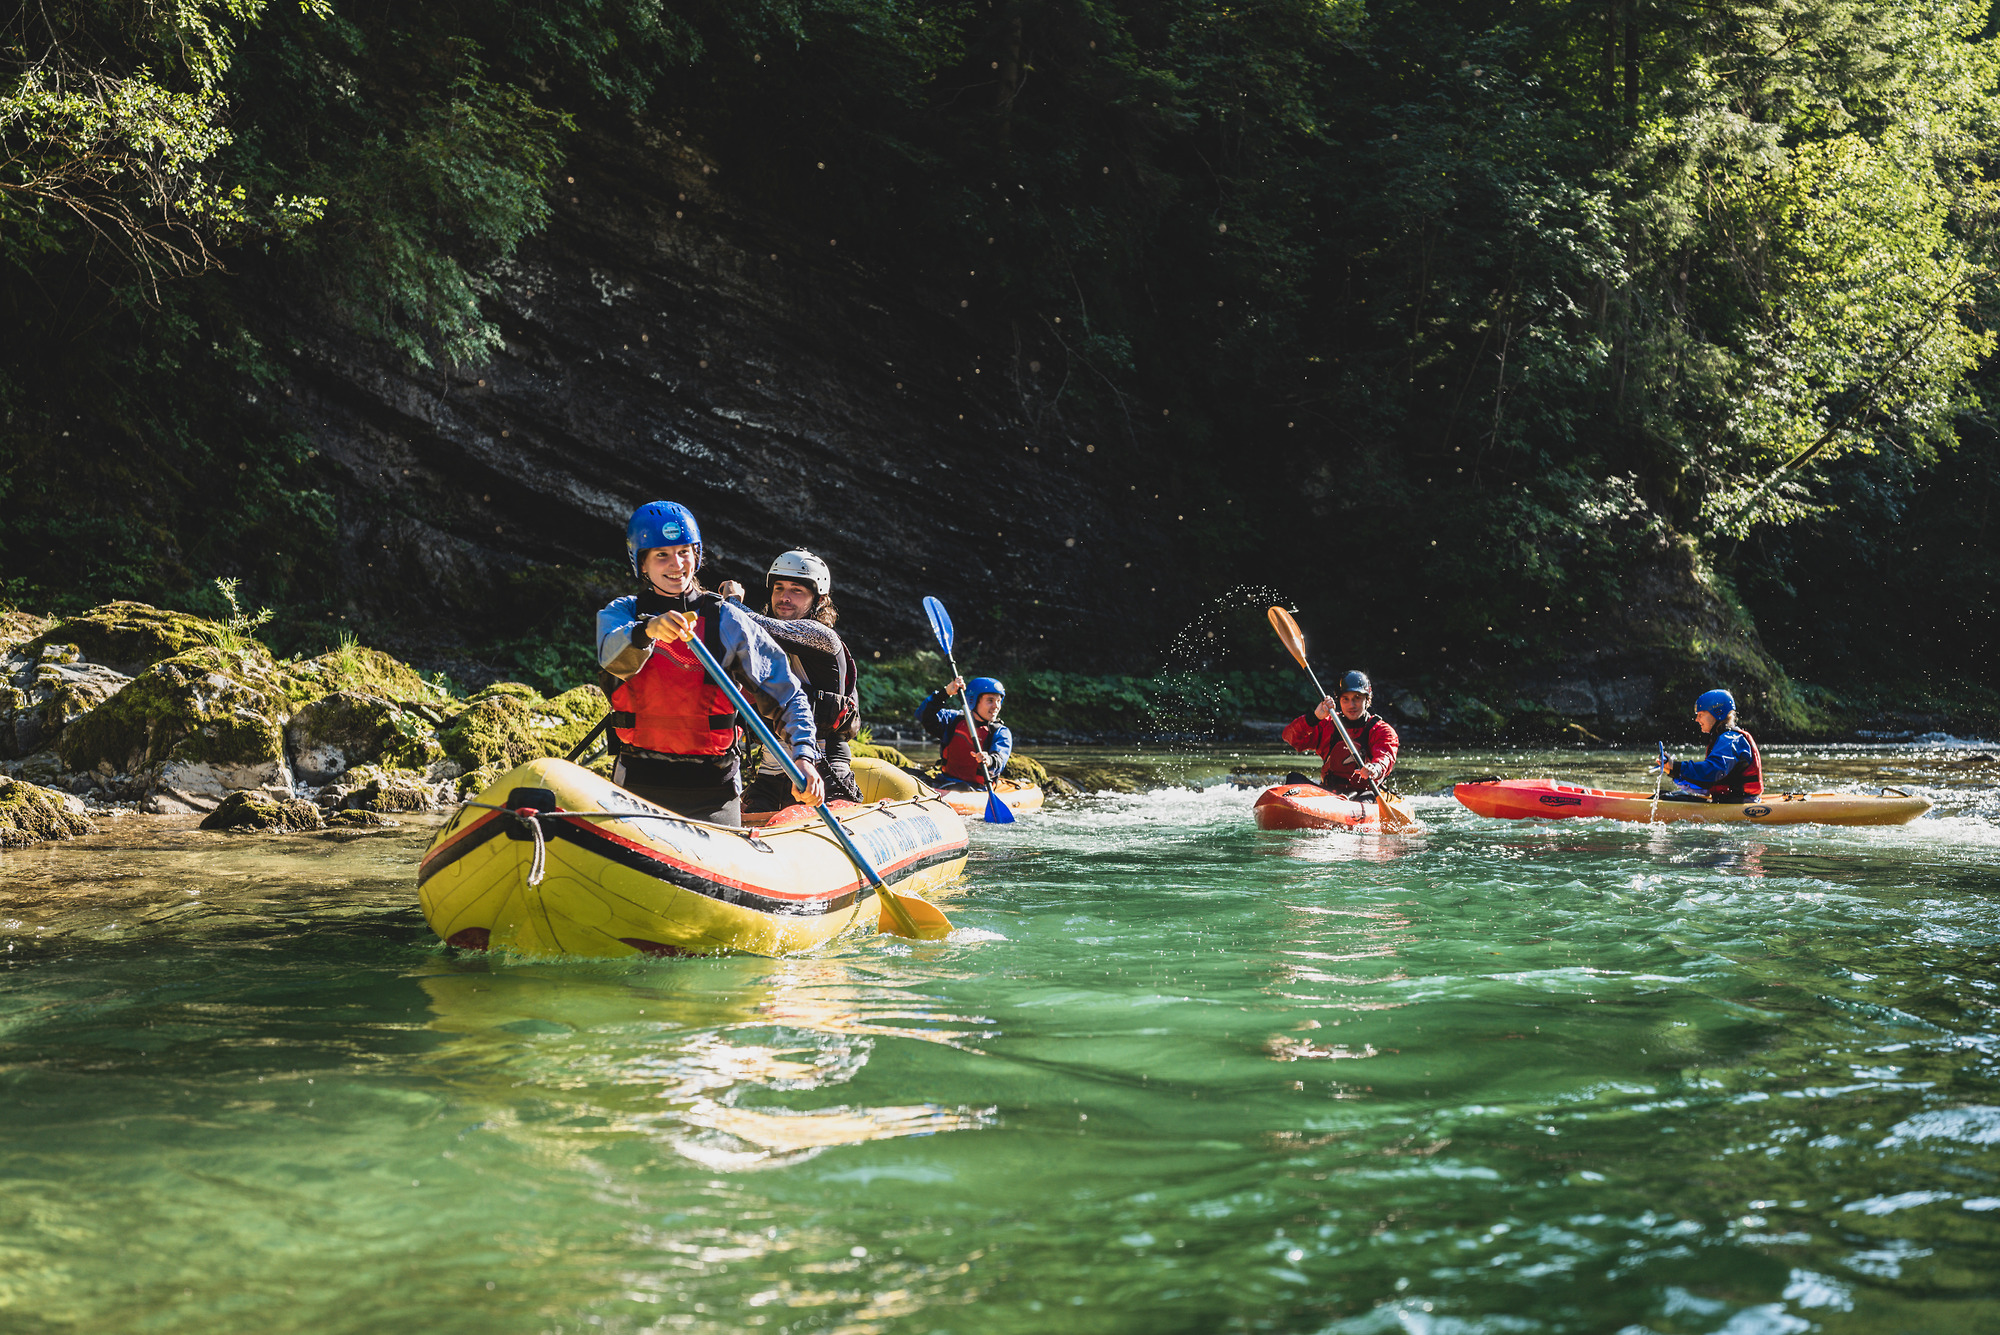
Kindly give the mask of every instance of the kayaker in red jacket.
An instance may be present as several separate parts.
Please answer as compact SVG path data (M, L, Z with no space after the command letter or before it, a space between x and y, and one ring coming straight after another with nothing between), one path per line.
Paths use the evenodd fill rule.
M1316 783L1332 792L1359 796L1371 792L1369 774L1379 785L1394 769L1400 742L1396 730L1383 719L1369 712L1373 687L1365 672L1350 671L1342 678L1338 697L1323 699L1311 714L1301 716L1283 729L1282 740L1296 751L1320 755L1324 764L1322 776L1316 781L1295 772L1287 777L1287 784ZM1335 728L1344 728L1365 764L1365 775Z

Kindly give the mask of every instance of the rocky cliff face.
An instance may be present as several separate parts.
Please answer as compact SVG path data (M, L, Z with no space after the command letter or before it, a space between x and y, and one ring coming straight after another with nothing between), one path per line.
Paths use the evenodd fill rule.
M627 127L586 131L573 143L556 222L504 270L488 307L506 341L489 365L445 374L414 368L295 309L273 309L270 333L295 366L282 406L342 476L339 561L349 617L382 626L435 625L443 648L459 630L477 640L566 626L585 641L594 608L624 588L623 523L635 505L660 497L689 504L705 528L708 583L734 576L754 586L779 550L805 545L831 561L845 628L864 653L927 643L920 597L937 593L953 610L963 638L1031 660L1096 644L1081 633L1119 589L1157 571L1167 525L1127 503L1136 493L1098 434L1066 427L1052 406L1057 368L1005 323L987 321L964 295L897 290L850 255L854 241L756 214L730 194L727 171L669 132Z
M267 330L296 370L280 388L283 411L334 466L340 482L339 586L365 635L421 662L449 662L463 647L531 634L588 641L593 610L630 586L623 569L622 524L635 505L660 497L689 504L704 525L710 585L733 576L754 587L777 551L805 545L832 562L844 629L864 657L928 646L921 596L944 597L975 662L1145 671L1194 609L1181 594L1201 553L1175 539L1201 498L1175 498L1147 466L1142 408L1108 422L1065 418L1054 402L1070 365L1053 327L1035 331L980 310L970 272L963 292L914 290L907 275L861 260L866 241L764 214L730 189L731 170L671 131L627 124L592 126L572 140L554 224L500 271L488 308L506 342L486 366L428 372L296 305L273 299ZM1686 713L1681 697L1711 679L1745 691L1764 717L1804 725L1788 686L1741 613L1678 546L1634 576L1629 606L1578 631L1559 664L1441 665L1444 680L1502 675L1520 696L1489 724L1528 708L1619 732ZM1313 461L1274 451L1260 463L1280 496ZM1270 534L1273 553L1319 550L1316 533Z

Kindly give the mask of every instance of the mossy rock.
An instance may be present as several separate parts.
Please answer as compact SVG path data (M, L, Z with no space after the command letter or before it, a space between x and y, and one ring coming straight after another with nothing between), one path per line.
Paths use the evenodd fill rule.
M592 686L579 687L550 700L520 683L497 683L468 698L465 708L441 729L437 735L447 757L459 763L468 774L496 765L503 771L532 759L566 755L602 717L608 707L601 692Z
M1018 752L1010 754L1005 777L1013 779L1017 782L1047 787L1050 780L1050 772L1039 762Z
M401 823L375 811L359 809L343 809L332 813L325 818L325 825L331 829L365 829L397 826Z
M157 663L203 648L255 647L253 642L222 624L192 614L156 608L141 602L117 601L91 610L39 634L22 645L22 652L37 653L46 643L76 644L85 660L106 665L126 675L136 675Z
M272 797L266 794L238 791L227 796L201 821L200 828L206 830L299 831L322 829L326 822L319 809L311 803L295 797Z
M378 812L425 812L439 808L437 786L423 774L410 770L365 766L350 773L347 786L339 801L339 809Z
M857 758L870 758L879 759L905 769L913 769L918 766L907 755L896 748L885 744L862 743L857 741L850 744L851 754Z
M470 697L471 701L501 698L512 698L532 702L538 702L544 697L534 688L524 683L503 681L495 683L483 688Z
M1145 766L1113 763L1063 764L1058 771L1051 772L1051 780L1070 786L1071 790L1063 795L1075 795L1101 792L1138 793L1159 786L1159 780L1155 771Z
M0 610L0 651L7 651L18 645L42 635L57 624L53 619L11 609Z
M338 692L374 697L442 716L441 709L451 703L444 689L424 679L417 670L381 650L354 645L343 645L335 650L287 665L300 704Z
M71 795L17 779L0 777L0 847L20 847L51 840L65 839L95 832L95 827L86 814L81 802Z
M296 779L314 785L329 783L358 765L379 764L402 769L424 769L446 757L430 723L415 713L385 699L349 691L337 691L303 706L286 726L285 736Z
M91 771L112 787L137 788L151 811L209 811L233 790L261 790L275 797L290 795L291 778L285 757L282 728L293 703L287 676L260 646L240 649L200 648L152 665L118 693L62 731L57 749L69 771Z
M466 772L455 781L454 787L457 797L462 800L469 800L477 796L514 766L501 763L495 763Z
M78 646L48 642L32 654L13 654L0 661L0 759L26 756L51 747L64 728L121 690L131 678L105 665L83 661Z

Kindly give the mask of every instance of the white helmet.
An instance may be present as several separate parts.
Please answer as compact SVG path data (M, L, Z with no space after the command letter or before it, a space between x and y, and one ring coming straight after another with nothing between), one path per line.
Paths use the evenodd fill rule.
M774 560L767 573L767 586L771 580L783 578L812 585L817 595L824 596L830 592L831 580L830 569L824 560L804 549L795 549L781 554Z

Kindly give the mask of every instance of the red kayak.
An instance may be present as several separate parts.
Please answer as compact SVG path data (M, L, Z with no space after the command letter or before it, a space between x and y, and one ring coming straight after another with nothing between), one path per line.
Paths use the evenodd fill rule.
M1455 785L1454 794L1463 805L1482 816L1512 819L1599 818L1647 823L1668 822L1863 825L1908 824L1926 813L1933 805L1928 799L1885 788L1883 795L1769 792L1747 801L1690 802L1656 798L1652 793L1594 789L1545 779L1485 780Z
M1268 830L1333 829L1379 830L1383 827L1377 803L1356 801L1311 784L1295 784L1269 788L1260 795L1253 809L1257 827ZM1406 811L1397 806L1407 825L1414 823Z

